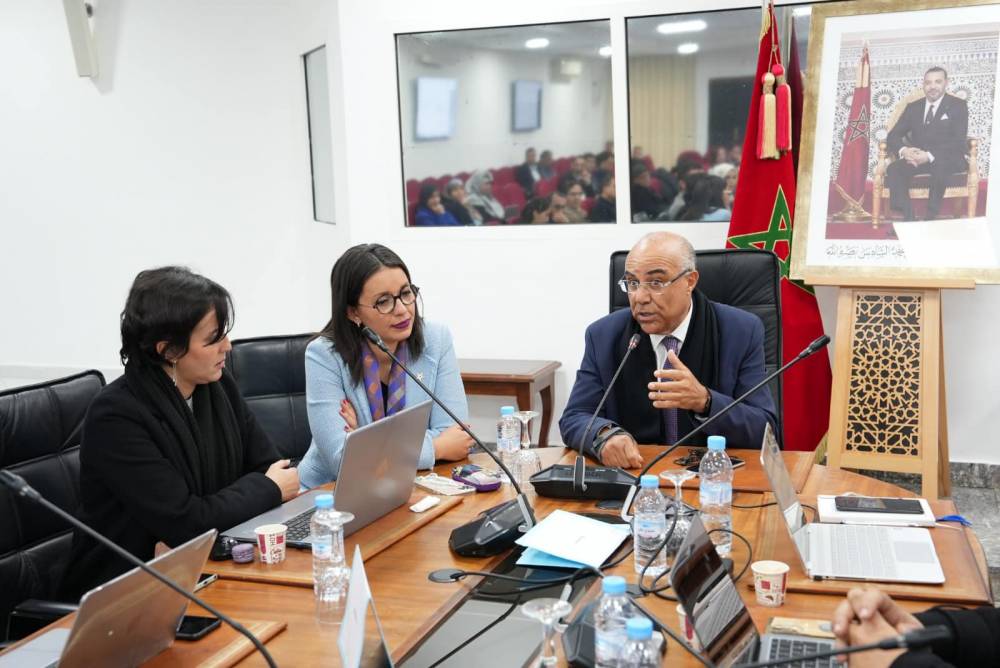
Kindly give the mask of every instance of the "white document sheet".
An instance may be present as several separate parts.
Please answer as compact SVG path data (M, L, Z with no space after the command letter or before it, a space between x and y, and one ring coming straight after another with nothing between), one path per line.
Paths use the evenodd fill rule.
M515 542L520 545L536 549L556 557L588 565L597 569L621 544L628 535L611 524L561 510L555 510Z

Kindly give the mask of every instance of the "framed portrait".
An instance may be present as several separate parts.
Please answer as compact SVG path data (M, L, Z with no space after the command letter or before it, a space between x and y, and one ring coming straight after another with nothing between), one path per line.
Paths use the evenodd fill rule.
M867 283L872 284L960 280L1000 283L1000 193L991 190L993 136L998 120L998 49L1000 45L1000 3L977 0L865 0L813 6L795 214L792 275L815 284Z

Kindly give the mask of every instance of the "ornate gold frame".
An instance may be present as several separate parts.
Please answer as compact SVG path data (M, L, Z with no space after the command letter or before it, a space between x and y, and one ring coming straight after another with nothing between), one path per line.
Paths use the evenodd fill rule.
M827 18L836 17L998 4L996 0L856 0L848 2L813 4L808 51L808 75L804 99L798 178L797 182L791 263L791 276L810 284L831 285L853 285L911 287L971 287L976 283L1000 283L1000 267L993 269L963 269L904 267L849 267L825 265L805 265L809 231L808 227L817 107L819 92L819 76L824 46L825 23Z

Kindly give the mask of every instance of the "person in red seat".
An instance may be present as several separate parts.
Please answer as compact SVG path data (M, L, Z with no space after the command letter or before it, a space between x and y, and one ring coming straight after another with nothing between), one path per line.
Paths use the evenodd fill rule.
M523 209L519 221L520 224L546 224L551 222L551 200L546 196L541 198L534 198L527 203Z
M456 226L460 225L459 221L449 212L445 209L437 185L428 183L421 186L415 222L417 226Z
M475 171L466 183L467 198L465 204L466 206L476 210L479 214L483 224L505 224L505 208L493 195L493 175L487 170Z

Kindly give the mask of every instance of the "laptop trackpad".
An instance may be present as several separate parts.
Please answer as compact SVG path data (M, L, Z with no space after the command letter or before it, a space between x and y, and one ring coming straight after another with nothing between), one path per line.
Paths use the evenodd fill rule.
M32 668L52 665L59 660L70 633L70 628L58 628L47 632L18 648L0 656L0 668Z
M932 543L921 541L902 541L898 540L893 542L894 549L897 560L902 562L928 564L935 564L936 558Z

